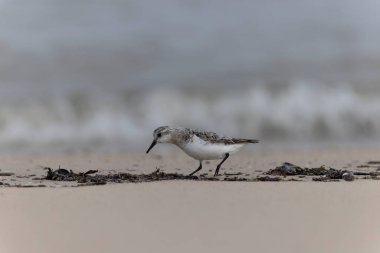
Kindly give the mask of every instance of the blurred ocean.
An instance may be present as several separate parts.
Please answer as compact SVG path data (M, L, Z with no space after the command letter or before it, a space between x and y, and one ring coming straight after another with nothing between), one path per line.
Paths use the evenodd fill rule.
M380 137L380 3L374 0L360 1L347 0L233 1L142 0L138 1L12 0L0 0L0 152L77 151L139 151L148 145L154 128L160 125L186 126L211 130L230 135L257 138L272 145L308 145L328 143L343 143L347 145L377 145Z
M94 89L57 96L42 96L2 102L0 109L0 150L25 151L33 150L70 151L86 150L91 151L115 151L144 149L151 139L151 135L154 128L161 125L185 126L208 129L231 135L259 138L265 145L270 143L305 144L309 142L318 144L334 141L346 143L371 142L380 138L380 106L379 93L362 93L344 85L330 86L305 82L297 82L288 86L277 89L264 85L254 85L242 88L204 88L195 90L170 87L153 89L127 89L125 91L97 93Z

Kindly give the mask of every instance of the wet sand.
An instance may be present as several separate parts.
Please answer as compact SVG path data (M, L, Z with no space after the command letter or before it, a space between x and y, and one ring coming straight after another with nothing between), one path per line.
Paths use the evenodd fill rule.
M4 156L0 158L1 172L11 171L16 175L0 177L1 182L16 184L46 184L43 188L21 188L0 186L0 252L149 252L234 252L238 251L259 252L343 252L380 252L380 221L378 217L380 210L380 180L356 180L352 182L313 182L306 180L302 182L221 182L167 181L147 183L108 184L101 186L71 187L75 182L32 180L27 175L43 176L47 173L42 168L47 166L55 168L60 166L78 171L94 169L104 173L109 171L139 173L150 173L158 167L167 172L189 173L198 163L178 152L163 156L128 155L24 156ZM376 150L328 150L324 151L302 151L247 153L233 156L224 167L223 172L230 171L247 173L253 175L273 168L285 162L291 162L301 166L331 166L337 169L376 170L376 166L361 167L371 161L380 160L380 152ZM205 165L205 172L212 175L217 161Z
M162 172L187 175L198 167L198 162L179 151L166 154L157 152L147 155L143 153L137 154L116 154L112 155L90 154L66 155L0 155L0 187L11 186L19 186L23 187L38 186L56 187L77 186L78 182L71 182L39 180L47 176L47 172L44 168L49 167L53 169L63 168L78 173L96 169L102 175L123 173L138 174L150 174L158 169ZM238 174L238 178L244 178L253 182L258 177L265 176L266 172L288 162L304 167L310 168L323 166L340 170L346 170L368 172L380 172L380 150L374 149L351 150L328 149L326 150L293 150L279 152L261 151L249 153L239 153L232 156L224 163L220 171L220 180L224 179L226 174ZM205 162L199 174L206 178L213 178L215 168L219 161ZM282 180L290 180L311 181L312 177L287 177ZM374 164L367 164L372 161L379 162ZM3 176L8 173L14 173L9 176Z
M90 187L51 189L23 189L9 188L0 190L0 215L2 220L0 228L0 252L16 253L21 252L198 252L307 252L311 253L330 252L338 253L379 252L380 246L380 221L378 217L380 210L380 184L375 181L367 181L332 183L302 182L295 183L285 182L276 183L270 182L245 183L217 182L197 182L179 181L142 184L124 184Z

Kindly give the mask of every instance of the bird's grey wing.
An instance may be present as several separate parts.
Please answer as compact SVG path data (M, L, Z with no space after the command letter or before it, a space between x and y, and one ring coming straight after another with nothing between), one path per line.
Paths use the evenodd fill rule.
M227 143L225 144L242 144L249 143L253 144L255 143L259 143L259 141L258 140L250 139L234 138L226 138L225 142L226 141Z
M212 142L214 143L218 143L227 145L238 144L250 144L259 143L259 141L258 140L250 139L233 138L225 137L220 137L220 138Z
M205 131L192 130L192 133L201 139L212 143L219 143L228 145L231 144L238 144L253 143L257 143L260 141L252 139L234 138L227 137L221 136L213 132Z
M212 143L217 142L222 138L219 135L213 132L206 131L192 130L192 134L193 134L199 138L205 141L211 142Z

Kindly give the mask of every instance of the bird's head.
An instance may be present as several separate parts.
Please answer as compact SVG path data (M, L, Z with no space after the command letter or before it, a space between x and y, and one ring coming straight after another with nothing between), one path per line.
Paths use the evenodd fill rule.
M153 135L154 140L146 152L147 153L149 153L152 148L158 143L171 143L172 141L172 135L173 129L168 126L161 126L154 130Z

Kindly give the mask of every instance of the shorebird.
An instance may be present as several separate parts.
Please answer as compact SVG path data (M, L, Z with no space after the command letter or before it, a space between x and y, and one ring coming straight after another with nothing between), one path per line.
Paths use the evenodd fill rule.
M259 143L259 140L249 139L233 138L221 136L213 132L210 132L185 128L172 128L168 126L161 126L154 130L153 135L154 140L146 152L148 154L153 147L158 143L168 143L175 144L191 157L199 161L199 167L188 176L191 176L202 169L202 161L207 160L223 159L217 166L214 175L214 177L218 175L221 166L228 158L232 154L238 151L247 144Z

